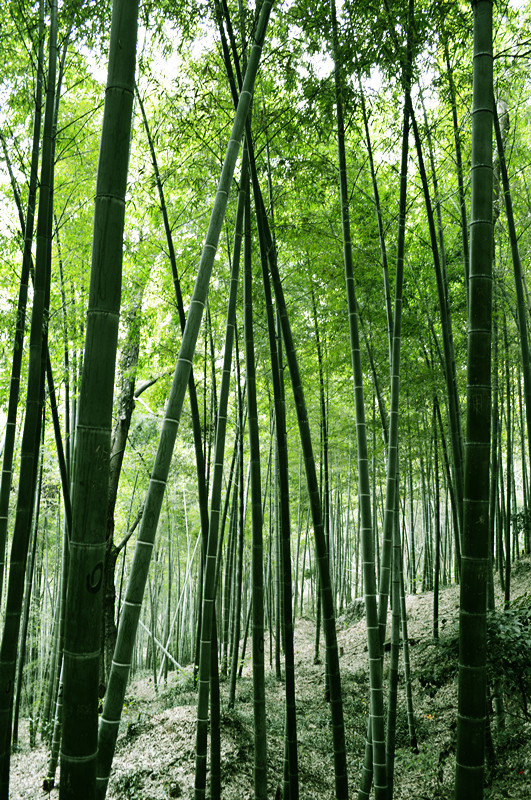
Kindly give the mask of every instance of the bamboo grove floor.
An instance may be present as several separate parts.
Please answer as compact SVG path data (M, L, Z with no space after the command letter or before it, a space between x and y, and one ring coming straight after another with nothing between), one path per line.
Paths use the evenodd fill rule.
M440 590L440 644L434 645L432 637L432 592L407 596L407 607L416 721L420 752L416 755L409 749L402 677L399 686L394 800L451 800L454 769L457 683L453 661L460 589L453 585ZM191 670L170 673L167 684L161 685L156 693L150 676L133 681L127 696L108 800L164 800L177 797L187 800L193 796L196 697ZM296 621L295 639L300 785L303 800L334 798L329 709L324 697L324 664L314 664L315 622L305 618ZM363 752L368 699L367 655L364 620L351 624L348 612L337 620L349 763L350 797L356 797ZM248 662L238 687L235 711L226 711L227 681L222 682L222 797L226 800L252 799L253 714L250 666ZM531 722L524 721L516 706L508 708L506 733L498 748L498 762L489 772L485 800L531 799ZM41 746L31 751L27 745L27 732L22 728L22 749L12 757L11 800L36 800L47 796L41 788L46 766L46 750ZM275 797L282 775L283 737L283 688L272 671L267 676L269 797ZM523 560L517 563L512 577L512 598L531 595L531 561ZM266 655L269 659L269 644L266 640ZM49 796L58 798L57 788Z

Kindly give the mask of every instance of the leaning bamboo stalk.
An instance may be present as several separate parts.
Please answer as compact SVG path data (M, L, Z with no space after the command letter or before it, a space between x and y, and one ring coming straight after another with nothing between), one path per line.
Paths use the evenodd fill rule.
M158 682L162 680L166 657L169 650L176 625L178 617L181 613L185 600L185 595L188 588L188 583L191 579L191 571L197 548L201 539L202 533L200 533L197 538L191 557L187 562L182 589L178 587L179 597L174 613L165 638L165 643L161 648L163 655L158 675Z

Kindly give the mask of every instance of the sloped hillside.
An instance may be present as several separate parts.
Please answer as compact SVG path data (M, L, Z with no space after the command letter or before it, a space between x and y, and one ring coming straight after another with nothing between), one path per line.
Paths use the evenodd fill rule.
M407 606L418 753L411 752L405 710L404 683L400 678L394 797L398 800L431 800L452 797L457 699L456 660L459 587L445 587L440 593L440 637L438 645L432 640L432 592L407 596ZM195 726L195 693L190 670L170 674L169 681L155 693L150 677L133 682L128 696L108 800L162 800L193 797ZM296 623L296 673L301 796L309 800L333 797L333 773L328 705L324 696L324 664L314 664L315 624L303 618ZM338 619L351 797L355 798L362 760L368 700L367 654L364 620L355 621L356 608ZM489 768L485 797L493 800L531 798L531 721L517 685L507 700L505 731L497 733L494 721L492 727L497 760ZM250 665L246 663L234 711L222 710L222 774L223 796L227 800L252 798L252 690ZM270 672L267 682L269 777L269 797L274 798L281 784L283 749L283 687ZM16 800L43 798L42 779L45 773L46 754L41 747L35 751L23 750L13 758L11 797ZM515 566L511 593L521 607L531 608L531 563L524 559ZM529 662L521 680L529 679ZM222 682L222 698L228 686ZM56 788L50 797L59 797ZM527 627L527 646L531 636Z

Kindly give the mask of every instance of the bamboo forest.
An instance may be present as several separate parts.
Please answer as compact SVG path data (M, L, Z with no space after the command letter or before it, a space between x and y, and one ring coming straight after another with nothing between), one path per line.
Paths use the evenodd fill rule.
M167 800L326 800L531 799L531 5L527 0L256 0L0 0L0 800Z

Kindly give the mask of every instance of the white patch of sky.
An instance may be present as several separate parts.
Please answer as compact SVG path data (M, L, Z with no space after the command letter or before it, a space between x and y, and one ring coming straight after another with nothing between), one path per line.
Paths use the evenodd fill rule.
M107 77L107 64L106 60L98 58L98 54L84 46L80 48L81 55L85 58L89 70L94 80L101 84L103 86L105 86Z

